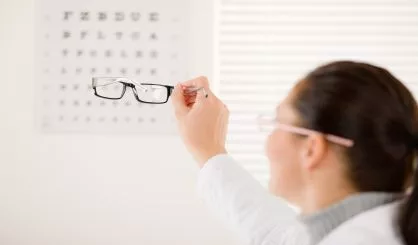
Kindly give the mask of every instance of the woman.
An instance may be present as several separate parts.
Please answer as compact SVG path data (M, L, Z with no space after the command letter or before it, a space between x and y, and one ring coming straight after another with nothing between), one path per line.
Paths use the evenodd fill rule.
M209 205L243 234L251 244L319 244L323 245L386 244L418 245L418 198L416 172L413 159L418 145L418 112L416 102L406 87L386 70L372 65L347 61L328 64L312 71L293 88L287 97L277 108L275 119L269 122L275 126L266 143L266 151L270 164L271 177L269 187L271 193L284 199L301 209L301 213L295 220L287 222L281 217L274 197L268 194L226 153L225 142L228 119L228 109L209 89L207 80L202 77L177 86L172 97L180 132L185 144L200 166L199 191ZM201 94L189 95L183 92L187 86L203 86L209 94L207 98Z

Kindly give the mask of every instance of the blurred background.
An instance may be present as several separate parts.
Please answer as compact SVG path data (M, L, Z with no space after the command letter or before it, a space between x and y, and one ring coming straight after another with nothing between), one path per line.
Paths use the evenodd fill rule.
M175 130L174 122L169 118L161 125L155 122L163 114L172 114L171 104L158 107L125 108L137 103L130 92L122 102L124 107L110 106L98 113L101 100L95 98L89 86L91 76L106 72L89 70L83 73L77 82L67 78L54 84L43 79L39 73L49 66L63 70L52 61L64 59L53 55L64 41L53 36L68 28L81 28L76 24L67 27L56 19L50 19L51 37L48 41L42 39L48 26L39 21L47 13L61 13L60 5L79 13L87 9L92 12L106 9L125 12L137 4L140 12L143 6L148 6L147 11L161 11L169 16L171 10L182 15L181 46L170 47L172 40L159 47L163 50L173 47L184 57L176 75L166 62L156 62L154 68L168 72L150 78L157 82L172 78L170 84L201 75L208 77L215 92L228 106L231 112L228 147L232 155L265 186L268 180L268 167L263 152L263 141L254 122L257 113L270 112L299 78L320 64L339 59L360 60L384 66L397 76L417 95L418 89L418 2L414 0L224 0L206 1L202 0L156 1L154 5L145 1L56 1L51 7L42 0L0 0L0 69L1 73L0 122L0 243L5 245L94 244L241 244L240 240L208 211L195 192L198 168L184 148ZM123 118L116 128L110 124L101 124L99 131L94 123L102 116ZM95 60L66 60L63 64L73 69L101 61L100 57ZM86 88L81 92L60 92L56 90L66 82ZM44 102L58 99L73 102L70 108ZM151 116L150 123L132 123L140 114ZM73 122L72 113L82 111L81 119L89 125ZM122 76L118 60L105 65L118 68L112 75ZM73 42L64 44L83 50L83 43ZM281 207L285 216L292 211L283 203ZM157 30L163 38L168 29L163 26ZM90 109L78 108L79 104L92 103ZM45 62L45 51L49 47L52 55ZM96 46L95 40L90 40L89 47ZM168 2L178 8L167 8ZM140 68L149 64L145 59ZM95 28L93 23L87 28Z

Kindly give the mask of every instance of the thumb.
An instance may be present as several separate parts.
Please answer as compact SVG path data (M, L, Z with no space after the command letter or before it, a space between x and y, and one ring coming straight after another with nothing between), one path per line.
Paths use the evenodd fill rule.
M200 106L206 101L208 97L208 93L209 91L203 87L202 88L202 89L198 91L197 92L195 104L196 106Z
M179 84L175 86L172 96L171 100L174 108L175 114L177 118L178 119L184 116L188 113L189 109L186 104L185 99L183 92L183 89L180 84Z

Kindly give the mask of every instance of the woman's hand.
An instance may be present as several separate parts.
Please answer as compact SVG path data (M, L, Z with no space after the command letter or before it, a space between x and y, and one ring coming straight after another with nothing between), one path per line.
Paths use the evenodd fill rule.
M226 153L225 145L229 112L225 105L210 91L208 81L206 77L201 77L179 84L175 88L171 99L174 107L180 134L188 150L194 157L201 167L212 157L219 154ZM187 93L187 87L193 87L198 88L203 87L205 91L201 90L194 93Z

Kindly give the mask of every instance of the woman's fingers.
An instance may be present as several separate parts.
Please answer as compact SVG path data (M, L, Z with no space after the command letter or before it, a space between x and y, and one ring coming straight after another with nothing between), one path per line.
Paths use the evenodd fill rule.
M206 77L201 76L197 78L184 82L181 83L181 87L183 92L183 94L185 101L186 106L189 108L194 105L197 101L201 99L200 97L201 93L205 94L206 95L208 93L209 89L209 83Z
M179 128L180 135L188 149L201 166L212 156L226 152L225 147L226 130L228 121L228 116L224 104L209 90L209 83L205 77L197 77L199 78L184 82L175 88L173 103L175 107ZM188 90L193 88L193 91Z
M186 104L189 103L195 103L196 101L196 97L190 97L192 98L188 98L185 100Z
M197 102L195 101L201 101L199 100L206 99L207 97L207 91L202 88L203 89L196 90L192 92L186 93L185 91L184 96L185 100L188 107L193 104Z
M189 108L186 102L181 85L176 85L178 86L175 86L172 96L172 103L174 107L175 113L177 118L179 118L185 115L189 110Z
M209 83L207 78L203 76L190 80L185 82L183 82L181 83L183 87L187 88L188 87L193 87L198 88L202 87L207 91L209 91Z

